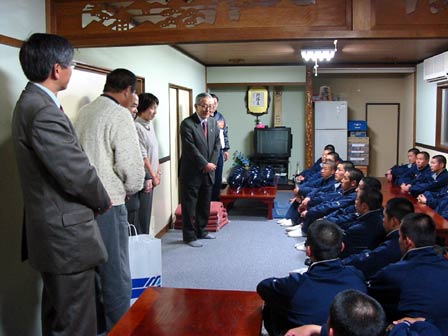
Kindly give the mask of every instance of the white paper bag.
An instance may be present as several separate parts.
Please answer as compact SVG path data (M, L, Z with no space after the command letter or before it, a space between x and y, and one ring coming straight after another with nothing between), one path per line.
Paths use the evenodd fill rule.
M132 286L131 305L135 302L143 291L148 287L160 287L162 283L161 252L161 240L147 234L129 236L129 259L132 282ZM129 231L136 232L134 225L129 225Z

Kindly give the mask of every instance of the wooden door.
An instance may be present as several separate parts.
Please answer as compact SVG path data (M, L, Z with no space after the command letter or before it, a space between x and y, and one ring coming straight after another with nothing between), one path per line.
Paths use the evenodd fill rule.
M383 176L388 169L397 163L398 159L399 133L400 104L396 103L366 103L366 118L368 126L368 135L370 138L369 175L378 177Z

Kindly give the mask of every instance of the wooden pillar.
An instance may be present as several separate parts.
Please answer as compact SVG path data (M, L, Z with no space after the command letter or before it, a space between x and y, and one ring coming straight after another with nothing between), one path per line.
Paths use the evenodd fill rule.
M306 97L305 114L305 167L307 168L311 167L314 161L313 155L314 151L314 140L313 117L313 100L312 102L313 94L313 87L312 82L313 74L313 70L312 66L308 65L306 67L306 86L305 93Z
M274 127L276 127L283 126L282 121L282 87L274 87Z

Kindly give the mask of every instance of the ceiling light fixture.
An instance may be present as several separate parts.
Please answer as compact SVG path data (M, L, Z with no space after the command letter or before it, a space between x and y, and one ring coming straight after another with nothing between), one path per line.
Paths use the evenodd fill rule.
M315 64L313 68L313 73L314 71L315 76L317 76L317 72L319 65L318 66L318 61L323 62L321 61L326 61L328 62L334 57L337 50L337 40L334 40L334 49L329 48L313 49L302 49L301 52L301 56L304 60L306 62L310 61L314 61Z

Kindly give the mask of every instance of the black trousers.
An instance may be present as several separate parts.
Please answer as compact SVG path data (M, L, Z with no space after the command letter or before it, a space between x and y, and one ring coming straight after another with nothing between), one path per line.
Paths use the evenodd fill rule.
M188 242L197 239L207 234L206 227L210 214L210 206L212 186L208 175L204 173L201 185L190 185L184 181L181 182L181 203L183 227L183 241Z
M69 336L76 335L97 335L97 325L95 295L95 271L93 268L79 273L62 275L47 273L41 273L43 281L42 306L42 336L56 335L61 336L65 335Z

